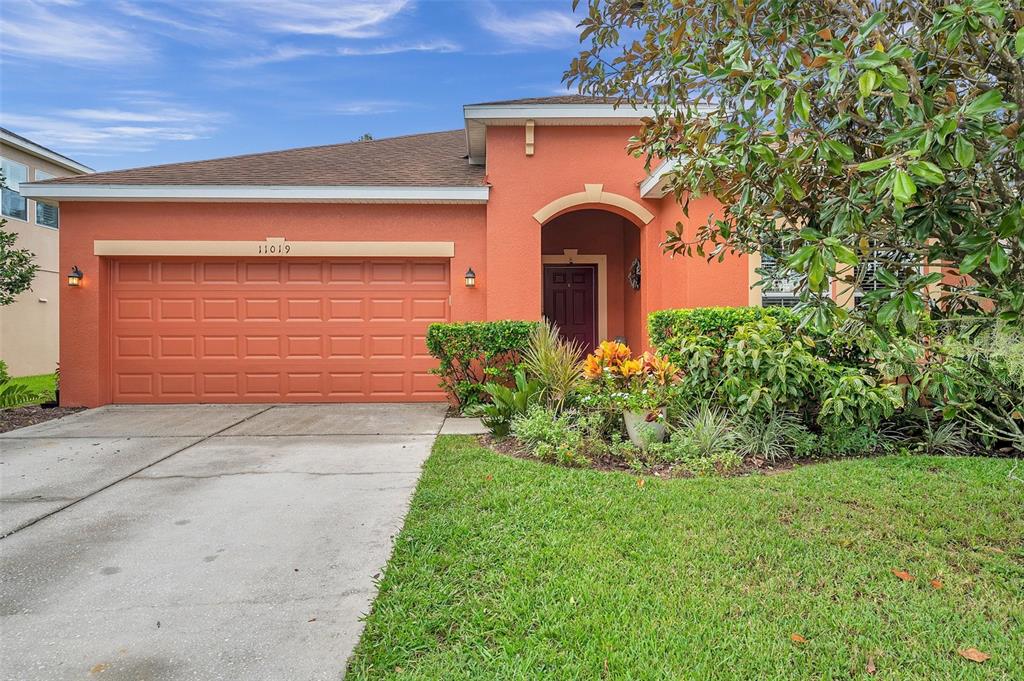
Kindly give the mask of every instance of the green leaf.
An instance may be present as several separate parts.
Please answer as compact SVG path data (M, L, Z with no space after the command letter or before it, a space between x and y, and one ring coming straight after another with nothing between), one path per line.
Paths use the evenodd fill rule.
M901 299L897 297L890 300L879 309L877 316L879 322L883 325L887 325L893 321L900 311L900 305Z
M974 117L980 117L986 114L1000 109L1004 107L1001 91L993 89L987 91L970 102L965 109L965 114Z
M837 140L829 140L824 143L830 149L841 157L846 162L852 161L854 157L854 153L853 149L844 143Z
M1015 38L1015 50L1018 57L1024 56L1024 26L1017 31Z
M958 136L954 146L954 154L958 163L962 168L967 169L973 166L975 161L975 146L963 136Z
M858 81L860 97L863 99L868 97L880 81L880 76L877 71L869 70L862 73L859 78Z
M887 167L891 164L891 157L884 157L861 163L857 166L857 170L861 172L868 172Z
M943 172L937 165L928 161L917 161L910 164L908 168L912 173L928 182L935 184L942 184L945 180Z
M960 265L959 270L961 274L968 274L975 270L985 259L987 255L987 251L981 250L970 254L964 258Z
M991 270L997 276L1001 275L1007 268L1009 264L1008 256L1002 246L998 243L994 243L991 247L989 255L989 262Z
M802 90L798 90L794 97L794 110L801 119L806 122L809 122L810 103L809 98L806 92Z
M816 254L812 260L808 272L808 283L813 291L817 291L821 290L821 286L825 279L825 267L820 257Z
M894 198L901 203L909 203L912 198L916 194L917 188L909 174L902 170L897 170L893 177L892 190Z
M850 249L843 245L837 244L832 249L836 259L840 262L851 266L855 266L860 262L853 250Z
M876 278L886 286L892 288L898 288L899 284L898 279L891 272L884 268L877 269L875 274Z
M803 189L794 177L787 173L781 176L783 181L789 189L793 198L798 201L803 199L806 195Z
M885 12L879 11L875 13L860 27L859 32L861 35L865 35L871 31L881 23L886 17Z

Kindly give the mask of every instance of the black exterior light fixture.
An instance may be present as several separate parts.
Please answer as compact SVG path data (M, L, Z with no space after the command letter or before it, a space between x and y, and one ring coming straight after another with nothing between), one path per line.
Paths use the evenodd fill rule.
M471 267L466 270L465 276L465 286L468 288L474 288L476 284L476 274Z
M79 287L84 274L75 264L72 268L67 277L68 287Z

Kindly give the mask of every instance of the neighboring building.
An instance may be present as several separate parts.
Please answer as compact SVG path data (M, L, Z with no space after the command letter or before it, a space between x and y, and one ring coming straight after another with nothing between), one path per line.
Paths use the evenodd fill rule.
M0 358L7 363L9 372L14 376L34 375L53 372L57 365L59 341L59 304L62 276L58 266L58 247L61 216L57 204L27 199L20 191L22 183L74 176L92 172L91 168L0 127L0 167L5 183L2 193L2 216L7 222L5 229L18 234L17 247L32 250L39 268L30 291L21 294L13 304L0 307Z
M660 243L679 221L691 231L722 207L711 198L692 201L688 217L664 188L665 164L651 171L624 149L647 110L617 108L603 99L569 96L466 105L464 129L103 173L34 184L23 190L32 198L59 202L64 227L59 272L78 266L84 274L80 287L62 286L62 399L65 404L92 406L108 403L404 401L443 400L424 342L426 327L436 321L552 318L567 333L588 344L619 336L636 347L646 347L646 315L657 308L761 304L760 288L753 288L755 257L729 256L722 262L663 255ZM471 268L476 276L472 287L464 276Z

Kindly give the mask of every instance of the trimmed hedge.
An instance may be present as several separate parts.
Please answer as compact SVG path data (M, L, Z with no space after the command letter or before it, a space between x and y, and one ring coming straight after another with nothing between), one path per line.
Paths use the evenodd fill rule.
M538 322L503 320L502 321L478 322L435 323L428 327L426 342L427 348L431 355L440 361L440 366L431 372L441 377L440 385L460 409L481 403L486 397L481 387L484 383L494 381L503 383L511 381L520 360L520 354L528 345L530 336Z
M699 339L701 343L720 351L741 325L767 318L774 318L785 333L792 333L799 327L800 318L793 310L783 307L704 307L702 308L657 310L648 316L649 341L659 354L667 355L675 362L679 361L679 350L686 339Z

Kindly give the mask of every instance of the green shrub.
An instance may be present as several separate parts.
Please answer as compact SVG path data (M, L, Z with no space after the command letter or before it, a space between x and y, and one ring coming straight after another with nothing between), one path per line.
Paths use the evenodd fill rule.
M461 410L480 403L484 397L482 385L487 382L509 383L529 342L530 334L538 323L522 321L505 320L503 321L480 322L435 323L429 326L426 338L427 349L441 364L431 372L441 377L440 386L445 389Z
M541 393L541 385L538 381L526 379L525 373L521 368L515 372L513 389L497 382L485 383L482 389L492 399L489 404L477 405L472 410L480 415L483 423L496 436L503 437L508 435L512 421L515 417L526 413L530 407L539 402Z
M740 436L737 450L742 456L757 458L773 463L791 456L799 446L804 445L809 432L794 412L772 411L766 414L755 416L749 416L741 422L739 430Z
M557 411L561 411L565 404L580 388L584 380L582 362L584 351L579 343L564 339L555 325L545 322L536 326L530 336L529 343L522 356L523 367L542 385L542 395L546 403Z
M735 419L728 412L709 405L702 405L683 416L673 430L668 440L662 443L648 443L644 453L647 458L660 462L674 464L696 474L705 474L713 472L727 473L738 468L742 463L742 456L735 450L740 442L740 434L735 425Z
M987 447L1006 444L1018 453L1024 454L1024 330L1004 324L991 324L958 328L941 342L938 355L943 359L932 369L928 395L935 401L945 417L958 419L974 437Z
M578 466L587 465L590 460L588 453L595 445L601 447L599 439L595 442L594 433L595 423L588 423L589 416L580 416L573 412L558 413L551 409L535 404L524 414L516 416L512 422L512 433L528 447L533 455L542 460L569 466Z
M818 422L835 424L844 423L851 426L857 424L876 428L883 419L891 417L904 403L903 389L899 385L879 383L872 377L858 369L826 365L821 368L820 381L822 386L820 411L818 415Z
M818 454L825 457L860 456L870 454L879 446L881 438L877 429L866 425L856 425L845 423L831 423L823 428L818 440Z
M741 325L764 319L774 319L785 333L792 334L798 329L800 320L798 315L790 309L782 307L705 307L703 308L658 310L648 316L649 340L659 354L666 355L675 363L682 364L683 359L678 353L683 344L701 343L720 351Z
M6 362L0 359L0 385L7 383L11 379Z
M767 318L741 325L727 342L721 361L722 386L727 405L742 415L753 413L766 414L777 410L806 412L815 400L817 379L824 363L812 354L807 344L801 339L792 340L773 319Z

